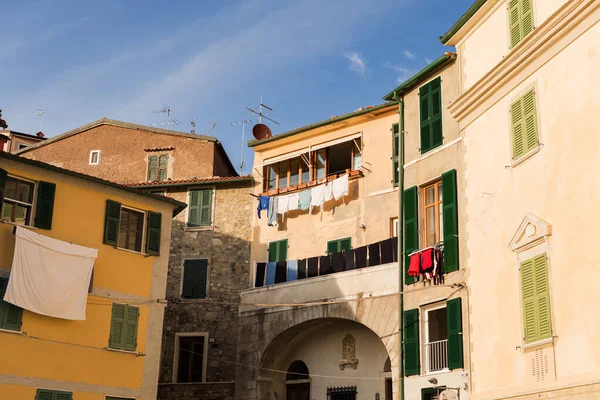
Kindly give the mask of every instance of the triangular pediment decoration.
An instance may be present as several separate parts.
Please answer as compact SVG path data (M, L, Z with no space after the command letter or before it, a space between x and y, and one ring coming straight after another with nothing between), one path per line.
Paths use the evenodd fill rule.
M532 213L527 213L523 220L519 226L510 243L509 248L514 251L520 251L528 248L531 244L536 243L545 237L552 234L552 226L547 222L538 216Z

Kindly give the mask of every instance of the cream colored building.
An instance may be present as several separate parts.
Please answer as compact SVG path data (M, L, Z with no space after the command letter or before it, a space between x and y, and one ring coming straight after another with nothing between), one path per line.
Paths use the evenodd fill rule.
M447 107L458 95L455 54L447 53L384 98L390 102L360 110L248 144L255 150L253 174L257 184L253 194L281 199L288 195L314 188L349 174L348 195L324 202L324 206L285 212L270 227L266 211L253 217L251 260L253 267L248 289L241 292L236 385L236 396L241 399L299 399L303 398L358 399L397 399L400 355L399 321L397 225L399 211L398 170L404 164L406 196L412 198L405 228L411 235L406 252L424 249L444 240L446 231L452 249L443 283L436 285L431 281L407 282L404 295L410 357L405 384L406 399L432 399L445 388L460 392L461 399L468 399L469 380L467 339L467 301L461 285L465 279L462 261L466 254L458 221L462 219L463 190L462 175L463 145ZM405 141L405 158L399 156L396 143L401 130ZM369 249L367 267L359 262L364 245ZM319 257L318 269L311 269L311 258ZM341 254L352 257L340 267ZM448 318L447 304L452 310L452 323ZM446 184L447 196L441 185L442 179ZM454 344L448 346L449 333Z
M600 83L600 2L593 0L479 0L441 40L448 45L457 46L460 95L449 108L459 125L464 147L465 218L466 263L469 275L472 399L600 399L600 344L597 338L600 320L594 316L595 306L600 303L600 292L594 279L596 266L593 240L600 218L597 208L600 191L597 176L600 148L596 132L600 122L600 96L596 93Z

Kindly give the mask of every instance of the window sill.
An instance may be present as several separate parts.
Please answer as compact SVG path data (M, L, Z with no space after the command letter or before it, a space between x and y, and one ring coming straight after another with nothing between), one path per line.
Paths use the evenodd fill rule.
M539 146L529 152L518 159L513 161L509 166L510 168L514 168L533 156L534 155L541 151L541 146L537 145Z
M139 356L146 356L144 355L146 354L135 351L132 351L116 349L110 348L108 347L104 349L111 352L126 354L135 355L136 357Z
M199 299L201 298L196 299L192 298L186 298L180 297L179 299L180 303L187 303L185 304L194 303L202 303L207 301L208 299L209 298L205 298Z
M24 332L20 330L18 331L6 329L0 329L0 332L13 334L20 335L24 335Z
M427 372L419 376L430 376L449 373L452 371L448 368L443 368L445 369L435 371Z
M208 226L203 226L195 227L185 226L184 230L187 232L193 232L202 231L213 230L214 228L213 224Z
M520 346L522 350L525 350L537 347L543 346L554 342L554 337L550 337L550 338L543 339L535 342L524 344Z
M127 252L140 255L146 256L148 254L141 252L124 248L121 248L117 246L116 249Z
M33 230L38 230L38 228L33 226L20 224L17 224L13 222L6 220L0 220L0 222L5 224L10 225L17 227L22 227Z

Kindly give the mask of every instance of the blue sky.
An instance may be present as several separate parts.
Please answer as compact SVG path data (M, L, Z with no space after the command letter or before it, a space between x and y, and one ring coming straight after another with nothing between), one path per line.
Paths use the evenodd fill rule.
M375 2L335 0L158 1L136 0L70 1L10 1L3 1L0 76L0 106L11 130L33 133L39 130L39 117L33 115L39 107L45 112L43 130L47 136L54 136L103 117L148 125L165 119L163 115L150 112L168 104L181 125L176 130L189 131L189 122L195 117L198 133L204 132L216 121L218 126L210 133L223 143L235 165L239 166L241 129L229 124L251 118L245 111L245 106L257 106L261 95L274 110L269 116L281 122L280 126L270 125L275 134L381 102L381 97L450 48L444 47L438 39L472 5L472 0L379 0ZM253 152L245 146L245 174L249 171Z

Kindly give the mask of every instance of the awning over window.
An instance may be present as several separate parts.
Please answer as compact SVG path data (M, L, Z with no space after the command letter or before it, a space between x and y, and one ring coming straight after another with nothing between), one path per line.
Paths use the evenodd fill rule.
M85 320L87 295L95 259L97 258L98 250L77 245L44 236L21 227L17 227L14 257L7 289L4 300L10 303L36 313L53 317L74 320Z

